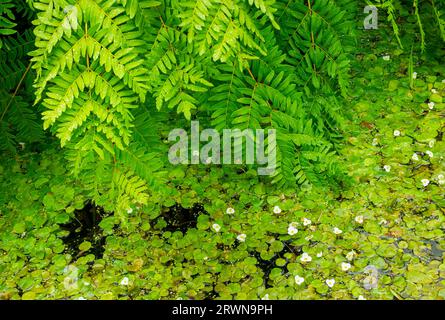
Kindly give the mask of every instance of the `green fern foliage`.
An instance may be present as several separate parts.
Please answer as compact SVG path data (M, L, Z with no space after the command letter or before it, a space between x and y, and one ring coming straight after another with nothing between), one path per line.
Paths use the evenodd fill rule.
M436 41L438 33L440 36L440 40L445 41L445 3L441 0L412 0L403 2L398 0L377 0L375 1L366 1L369 3L385 10L387 17L387 21L391 24L395 38L402 49L404 48L404 43L409 42L419 45L420 52L424 53L426 48L429 43ZM415 21L418 32L411 32L411 34L405 34L399 25L407 21Z
M37 73L36 90L37 102L41 100L44 108L43 117L45 128L51 127L60 139L63 146L68 142L87 144L103 159L103 152L114 153L114 148L123 149L130 141L132 122L131 110L140 101L144 101L148 89L146 72L140 54L144 45L141 39L142 31L135 25L130 16L134 15L133 3L128 10L123 6L126 2L119 6L114 6L114 1L90 1L82 0L72 4L66 1L48 1L34 3L35 7L40 10L37 17L35 30L37 50L32 53L33 66Z
M0 150L12 153L16 152L17 147L24 148L26 144L30 144L43 141L44 136L37 110L32 107L33 93L32 87L33 75L30 69L31 65L27 55L34 47L34 37L31 31L29 30L21 34L13 34L3 40L3 47L0 51L0 129L2 136L0 143Z
M199 120L204 128L245 130L250 129L276 130L276 144L266 139L267 148L276 153L277 168L269 180L281 187L316 185L323 187L340 185L346 177L335 151L342 138L344 125L343 111L349 99L350 63L357 47L356 34L362 11L361 2L350 0L31 0L22 1L2 0L0 6L0 149L13 153L29 144L45 140L43 129L49 130L62 147L69 171L86 187L88 196L107 210L123 215L134 206L144 205L149 197L156 193L165 196L172 190L168 182L172 168L168 161L168 135L171 129L180 127L188 129L191 120ZM386 12L388 24L400 45L408 39L413 40L413 50L426 49L431 42L445 40L445 2L436 0L369 0L362 3L375 4ZM399 25L408 21L419 31L407 36ZM441 36L433 39L427 37L432 31Z
M252 59L258 54L265 55L264 40L260 30L262 25L264 25L264 16L268 19L275 28L279 29L279 25L275 22L274 13L278 10L274 7L275 1L253 0L246 1L228 0L200 0L196 1L181 1L179 7L183 9L179 16L182 22L178 25L186 35L189 44L195 44L195 50L201 55L211 53L212 60L225 62L232 58L237 57L240 61Z
M13 10L14 8L15 10L15 5L13 1L11 0L2 0L0 3L0 50L3 46L3 42L1 37L11 35L17 32L14 28L18 25L13 21L15 20L15 16Z
M202 0L193 1L100 0L39 0L32 3L38 11L34 29L36 50L31 53L35 77L36 101L43 109L44 128L50 128L67 150L73 172L93 171L98 161L121 167L120 172L136 174L152 187L160 187L152 177L163 170L164 162L160 161L161 139L146 141L147 131L152 138L158 134L155 123L148 127L143 123L157 111L162 114L173 111L189 120L196 117L221 131L226 128L251 129L276 129L278 133L277 153L279 162L274 181L282 185L293 185L322 182L323 177L338 173L325 163L332 155L331 135L338 127L339 101L331 98L335 94L347 95L349 63L348 57L351 26L344 19L350 12L341 8L347 1L318 0L290 2L270 0ZM334 106L322 106L329 99L335 100Z
M333 91L339 89L343 96L347 96L349 64L348 53L346 49L346 41L353 28L353 22L345 18L347 12L330 0L311 0L293 2L285 8L285 15L281 18L286 21L287 26L283 34L284 40L288 41L289 55L288 61L296 68L299 84L308 92L329 88Z
M443 41L445 41L445 3L442 1L438 1L432 0L431 2L433 11L435 16L439 32Z

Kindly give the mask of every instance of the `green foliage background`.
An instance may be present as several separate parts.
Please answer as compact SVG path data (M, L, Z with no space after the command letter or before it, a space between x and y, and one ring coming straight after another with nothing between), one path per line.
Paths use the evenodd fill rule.
M444 141L444 21L445 3L441 1L259 0L150 1L146 0L41 0L13 1L0 1L0 121L2 160L0 168L0 297L8 299L109 298L165 299L242 298L300 299L347 298L393 299L444 298ZM207 166L173 167L168 163L166 138L170 129L189 126L191 118L200 120L202 128L275 128L278 133L278 171L270 180L258 177L254 166ZM63 241L69 234L63 227L90 200L105 209L97 236L106 237L103 257L94 253L95 239L86 239L74 255ZM205 205L195 227L184 231L168 229L165 211L177 204L189 209L198 203ZM363 30L363 7L370 2L380 8L379 30ZM365 284L372 280L365 270L370 265L378 269L378 288L367 290ZM287 229L293 222L300 232L291 236ZM308 264L300 259L303 252L313 257ZM300 286L293 279L298 275L306 280ZM351 263L351 270L341 270L341 263ZM336 279L334 287L327 287L326 279ZM225 214L228 207L235 207L235 215ZM281 207L281 214L273 213L274 206ZM129 278L129 285L122 284L123 277ZM340 234L333 233L333 227L344 231ZM212 227L215 223L222 227L218 232ZM236 238L245 233L245 242Z

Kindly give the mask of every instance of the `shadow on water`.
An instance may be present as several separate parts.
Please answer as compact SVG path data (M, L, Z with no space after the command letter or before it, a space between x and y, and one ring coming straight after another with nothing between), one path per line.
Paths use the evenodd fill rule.
M67 224L60 225L61 229L69 232L68 236L64 237L63 241L66 247L65 252L71 254L72 257L77 258L89 254L93 254L96 258L102 258L105 249L104 247L106 238L103 234L99 224L104 216L108 215L102 208L95 205L90 201L88 201L83 208L74 212L74 218ZM91 248L86 251L81 251L78 246L85 241L91 242Z
M289 261L285 257L285 253L290 253L296 256L301 255L302 251L301 247L292 246L291 241L283 241L284 245L283 250L276 254L270 259L266 260L262 258L260 252L254 252L250 255L255 258L257 262L256 266L263 271L264 275L263 276L264 284L266 288L271 288L272 285L269 278L270 274L274 268L278 268L283 269L283 267L278 267L276 264L277 259L282 258L286 260L286 265Z
M197 223L197 219L199 215L203 214L207 214L202 204L196 203L190 208L183 208L180 204L176 204L173 206L164 208L163 212L159 218L154 222L156 223L159 219L163 219L167 225L163 230L172 232L179 231L186 233L188 229L196 227Z

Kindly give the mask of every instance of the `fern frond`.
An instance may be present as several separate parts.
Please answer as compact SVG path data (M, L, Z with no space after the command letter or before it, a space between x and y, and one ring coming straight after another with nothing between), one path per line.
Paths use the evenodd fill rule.
M6 121L0 121L0 134L2 138L1 140L0 138L0 150L3 152L15 153L16 148L15 147L16 145L15 136L12 131L12 129Z
M147 71L144 67L141 53L145 44L141 39L142 33L132 21L133 5L152 8L147 2L119 2L100 0L80 0L70 5L70 2L43 0L34 5L40 11L37 16L35 33L37 50L32 53L32 60L38 76L35 86L38 101L43 98L42 104L46 110L43 115L45 129L52 126L63 146L75 137L73 142L76 146L80 143L88 143L103 159L103 151L113 152L114 148L123 149L130 141L132 122L131 109L135 107L139 101L144 101L148 90L147 79Z
M276 21L274 15L277 10L278 9L274 7L275 3L275 0L247 0L250 6L254 6L267 16L273 27L279 30L281 28L280 27Z
M9 0L5 0L0 3L0 50L3 46L3 42L1 37L11 35L17 32L13 29L18 25L14 22L15 18L14 14L13 10L14 10L16 6L14 2Z
M445 5L442 1L436 4L435 0L432 0L432 4L433 10L439 29L442 40L445 41Z
M397 23L397 17L395 11L395 7L393 3L393 0L383 0L383 1L380 6L387 11L387 20L390 22L393 29L393 32L397 40L400 47L400 48L404 48L402 42L400 38L400 34L399 27Z
M29 143L39 142L43 140L44 136L40 121L39 120L36 111L32 108L32 104L28 101L24 100L22 96L17 96L11 97L11 95L0 93L0 115L2 115L6 107L9 107L3 118L0 122L10 128L6 137L10 136L12 134L14 138L9 140L8 145L11 145L13 140L15 141L14 145L20 142Z
M300 80L299 85L303 87L307 93L320 90L320 88L329 88L333 93L338 89L344 97L347 95L348 85L349 61L348 56L343 43L345 38L349 35L352 28L351 22L343 20L346 12L337 7L333 1L329 0L308 0L305 4L299 3L294 4L288 14L296 18L295 27L288 30L289 44L289 57L288 62L294 66Z

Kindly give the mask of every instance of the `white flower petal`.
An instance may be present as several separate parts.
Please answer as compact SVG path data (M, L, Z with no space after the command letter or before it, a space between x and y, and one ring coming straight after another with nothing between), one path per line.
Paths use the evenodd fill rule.
M273 211L276 215L277 214L281 213L282 210L281 209L279 206L274 206Z
M335 279L328 279L327 278L326 283L328 286L328 287L332 288L335 284L335 282L336 284Z
M351 268L351 264L349 263L343 262L342 261L341 266L342 271L347 271Z
M297 285L301 285L305 280L304 278L297 275L294 277L295 282Z
M352 261L355 255L356 255L355 251L351 251L347 253L346 258L348 261Z
M300 261L303 262L310 262L312 261L312 257L308 254L307 253L303 253L301 257L300 256Z
M298 233L298 229L295 227L291 225L290 224L287 231L290 236L296 235Z
M120 285L127 286L129 283L129 279L128 277L124 277L120 282Z
M231 207L228 207L226 210L226 214L234 214L235 213L235 209Z

